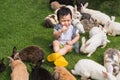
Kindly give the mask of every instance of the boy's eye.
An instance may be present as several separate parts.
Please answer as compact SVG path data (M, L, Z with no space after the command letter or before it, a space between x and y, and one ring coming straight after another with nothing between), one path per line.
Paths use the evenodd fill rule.
M61 22L69 22L71 20L61 20Z
M67 20L68 22L72 20Z
M67 20L61 20L61 22L65 22Z

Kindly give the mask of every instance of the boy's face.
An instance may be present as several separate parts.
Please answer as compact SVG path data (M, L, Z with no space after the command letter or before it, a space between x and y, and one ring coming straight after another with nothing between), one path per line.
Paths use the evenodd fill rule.
M62 16L61 16L59 21L62 26L64 26L69 27L70 26L72 21L71 16L69 13L68 15Z

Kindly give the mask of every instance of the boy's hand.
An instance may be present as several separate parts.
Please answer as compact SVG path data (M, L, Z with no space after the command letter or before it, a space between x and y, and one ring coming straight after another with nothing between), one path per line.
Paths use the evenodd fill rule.
M62 29L63 32L67 30L67 27L65 26L63 26Z
M72 41L67 41L66 44L69 45L73 45Z

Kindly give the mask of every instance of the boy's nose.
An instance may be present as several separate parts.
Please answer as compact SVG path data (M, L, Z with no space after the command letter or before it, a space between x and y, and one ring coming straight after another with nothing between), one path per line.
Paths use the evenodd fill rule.
M66 26L68 26L68 22L67 21L63 24Z

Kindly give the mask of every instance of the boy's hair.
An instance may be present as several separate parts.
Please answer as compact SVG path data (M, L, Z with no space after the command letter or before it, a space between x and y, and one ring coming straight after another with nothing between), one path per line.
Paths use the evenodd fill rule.
M70 14L72 20L72 13L70 9L64 6L62 7L57 11L57 17L59 22L60 18L60 17L65 16L69 14Z

